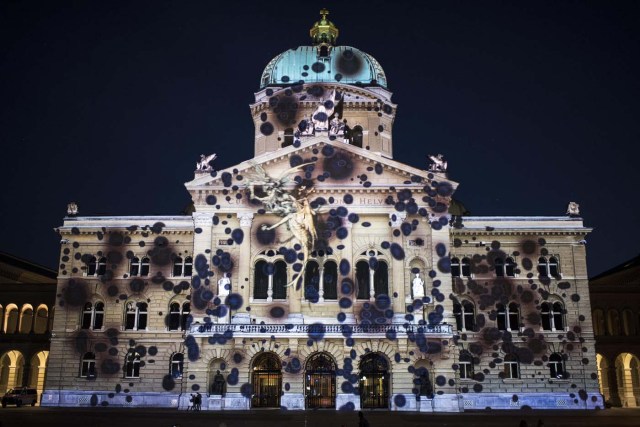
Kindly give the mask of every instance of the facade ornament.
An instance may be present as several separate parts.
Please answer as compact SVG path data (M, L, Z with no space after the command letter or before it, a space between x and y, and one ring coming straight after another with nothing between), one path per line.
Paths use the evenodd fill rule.
M198 171L209 172L213 171L213 167L210 163L214 161L217 157L216 153L206 156L203 154L201 154L199 163L197 161L196 170Z
M424 280L421 278L419 273L416 273L414 278L412 282L412 286L413 298L416 299L420 299L424 297L425 295Z
M229 274L225 272L223 275L223 277L219 279L217 283L218 285L218 296L221 297L225 297L229 295L230 293L231 285L231 281L229 277Z
M251 227L254 216L254 214L250 212L251 213L244 213L238 214L239 222L240 220L240 226L243 227Z
M74 202L69 202L67 206L67 215L70 216L76 216L78 213L78 205Z
M579 216L580 216L579 205L578 203L574 202L569 202L566 214L572 217Z
M428 167L428 170L432 172L447 172L447 162L442 154L438 154L436 155L430 155L428 156L431 162Z
M192 215L195 227L209 227L213 226L213 218L212 214L205 213L199 212L194 212Z
M226 381L224 377L220 372L220 370L217 370L213 380L213 383L211 387L211 394L214 395L224 396L224 389Z
M406 218L407 215L406 212L395 212L389 214L389 219L391 227L400 227Z

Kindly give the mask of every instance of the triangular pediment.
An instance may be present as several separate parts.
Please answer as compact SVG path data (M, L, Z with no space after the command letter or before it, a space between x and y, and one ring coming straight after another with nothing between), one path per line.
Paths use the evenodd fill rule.
M214 205L221 207L225 205L224 201L237 205L237 201L242 199L248 185L259 183L265 175L274 180L283 180L284 186L291 190L302 185L308 188L313 188L314 197L338 196L349 194L357 200L375 200L383 205L389 194L395 198L395 194L404 190L409 190L414 200L428 207L428 197L446 205L458 184L447 179L445 175L413 167L385 157L379 154L335 140L331 141L326 137L319 136L306 139L297 147L291 146L261 155L236 165L213 172L196 172L195 179L185 184L193 199L196 206ZM307 165L296 169L296 165Z

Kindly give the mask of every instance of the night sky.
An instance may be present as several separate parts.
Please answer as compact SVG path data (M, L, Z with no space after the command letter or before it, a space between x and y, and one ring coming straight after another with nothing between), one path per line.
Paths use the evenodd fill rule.
M309 30L324 6L341 32L337 44L354 46L374 56L384 68L398 108L393 134L395 160L426 169L426 154L443 153L449 163L449 178L461 184L455 196L475 215L564 215L568 201L578 201L586 226L596 228L586 239L590 277L637 255L640 169L636 158L640 141L640 2L531 1L527 2L389 2L372 1L278 2L147 1L123 2L4 1L0 3L0 77L1 209L0 250L56 269L60 239L52 229L62 224L68 201L77 201L81 215L178 215L191 200L183 184L191 179L200 154L217 153L219 170L252 157L254 131L249 109L266 63L284 50L310 44Z

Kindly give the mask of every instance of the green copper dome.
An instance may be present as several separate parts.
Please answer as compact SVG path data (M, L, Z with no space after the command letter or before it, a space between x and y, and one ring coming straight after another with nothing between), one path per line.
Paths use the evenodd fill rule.
M355 48L347 46L334 46L340 30L327 18L329 11L323 8L320 12L321 17L310 30L313 46L301 46L296 49L291 49L277 56L269 62L262 75L260 87L289 85L302 83L339 83L367 86L378 85L387 88L387 81L383 70L379 63L371 56Z
M356 84L365 86L378 85L387 88L387 81L386 76L382 68L375 58L355 48L347 46L301 46L296 49L291 49L277 56L269 62L262 75L260 87L289 85L296 84L301 81L305 83L331 83Z

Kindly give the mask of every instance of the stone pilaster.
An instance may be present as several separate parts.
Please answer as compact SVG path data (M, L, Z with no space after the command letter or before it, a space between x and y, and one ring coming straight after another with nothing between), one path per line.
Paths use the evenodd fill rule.
M390 296L393 304L393 310L395 314L394 319L395 322L404 322L405 308L405 271L404 260L398 260L394 258L391 264L392 277L391 278ZM393 230L399 228L406 218L406 212L395 212L388 215ZM392 242L404 247L403 237L402 234L396 237L392 233L391 240Z
M250 323L250 317L245 308L249 301L250 295L250 286L251 280L250 275L252 270L251 265L251 231L254 214L250 212L237 213L240 226L245 236L240 246L238 275L235 279L235 290L242 296L243 302L243 306L236 312L232 321L234 323ZM234 288L232 280L232 289Z

